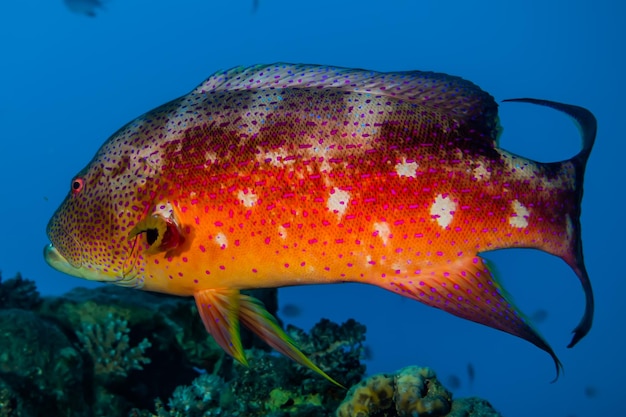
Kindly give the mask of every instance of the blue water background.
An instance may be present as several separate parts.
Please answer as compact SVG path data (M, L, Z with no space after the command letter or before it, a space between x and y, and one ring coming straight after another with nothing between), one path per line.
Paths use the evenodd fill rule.
M13 0L0 4L0 269L5 280L18 272L36 281L43 294L59 294L78 285L95 285L52 271L42 260L46 223L67 192L72 175L85 166L106 138L129 120L192 89L214 71L238 65L280 61L326 64L382 70L434 70L459 75L476 83L499 99L519 97L545 98L585 106L597 115L600 132L587 169L582 219L586 261L596 295L596 319L590 334L573 349L565 348L583 312L583 293L576 277L560 259L533 250L509 250L487 255L495 262L505 286L526 313L547 309L548 317L539 327L562 361L566 372L557 383L549 384L555 373L549 356L527 342L444 313L374 287L347 285L290 288L280 291L281 303L298 304L303 314L287 320L307 329L323 316L339 321L352 317L368 326L367 343L372 353L367 373L388 372L413 364L432 366L445 382L453 373L462 380L456 396L481 395L507 416L597 416L623 413L625 360L626 278L624 263L625 210L623 121L625 96L626 14L620 1L441 1L396 0L376 1L334 0L302 1L260 0L257 12L252 14L252 0L193 1L111 0L95 19L70 13L61 0L30 2ZM502 104L503 148L542 161L564 160L577 152L580 144L576 128L567 118L554 111L523 104ZM471 362L477 377L470 387L466 369ZM596 390L596 396L584 395L590 386Z

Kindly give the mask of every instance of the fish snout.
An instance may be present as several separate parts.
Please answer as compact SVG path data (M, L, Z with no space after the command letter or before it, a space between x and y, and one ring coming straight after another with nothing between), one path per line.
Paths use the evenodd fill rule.
M47 245L44 250L44 257L49 264L56 269L58 268L48 260L50 259L56 262L61 260L73 268L80 268L82 265L82 252L81 247L72 234L67 232L60 221L58 211L48 223L46 231L51 244Z
M49 244L44 247L44 259L48 265L57 270L61 272L66 273L70 275L77 276L79 268L72 265L57 249L53 244Z

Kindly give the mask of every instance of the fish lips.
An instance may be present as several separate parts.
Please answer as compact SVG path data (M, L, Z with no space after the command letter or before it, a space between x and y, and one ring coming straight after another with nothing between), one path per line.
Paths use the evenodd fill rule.
M80 270L82 269L80 265L76 266L72 265L57 249L52 243L50 243L44 247L44 259L48 265L57 270L64 273L74 276L81 277Z
M107 282L116 281L117 278L105 275L96 270L84 268L83 266L75 266L66 259L53 244L49 244L44 247L44 258L47 264L58 271L75 277L96 281Z

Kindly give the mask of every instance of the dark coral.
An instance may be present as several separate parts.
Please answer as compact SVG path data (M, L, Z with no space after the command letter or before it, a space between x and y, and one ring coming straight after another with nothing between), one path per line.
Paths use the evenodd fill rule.
M0 284L0 300L3 304L0 318L0 417L32 417L54 415L73 417L113 416L154 417L201 417L220 416L275 417L333 417L347 392L309 369L273 351L253 337L244 336L249 368L232 361L205 331L192 300L110 286L88 289L77 288L61 297L40 298L33 282L18 276ZM340 409L338 416L389 417L419 415L458 417L499 416L487 403L478 399L452 400L451 395L427 368L409 368L394 374L384 374L361 381L366 367L361 363L364 353L365 327L352 319L340 325L323 319L309 333L289 325L286 331L312 361L347 387L354 385ZM274 312L276 307L276 291L254 292Z
M105 286L94 289L77 288L60 297L45 298L39 309L41 314L56 321L70 332L76 334L79 344L90 361L90 372L97 383L93 392L95 414L108 415L132 408L153 408L155 398L169 398L178 387L192 385L200 370L231 380L238 373L232 361L206 332L199 317L193 299L130 290L114 286ZM266 305L275 310L276 290L269 292L253 292L254 296L263 298ZM268 346L248 336L246 346ZM274 357L270 360L280 359L285 369L292 363L289 359ZM259 352L260 364L267 356L266 351L253 350ZM161 404L155 408L162 414L166 413L166 405ZM278 371L270 374L274 381L268 380L267 387L274 383ZM259 365L255 359L251 359L251 365L255 370ZM282 369L277 365L272 369Z
M29 309L33 309L37 307L41 304L41 298L36 288L35 282L31 280L23 278L20 273L17 273L15 277L7 280L3 282L1 274L0 275L0 309L9 309L14 308Z
M89 392L85 390L85 376L82 371L83 357L71 340L54 324L42 319L35 312L19 309L5 309L0 311L0 382L0 390L5 406L17 410L10 416L30 416L45 415L41 412L46 411L46 415L91 416L88 406Z
M361 363L364 352L363 345L366 330L365 326L351 319L340 325L327 319L323 319L315 325L309 334L291 325L287 325L287 332L306 355L310 357L322 370L333 376L337 375L338 381L347 387L359 382L365 371L365 365ZM310 369L294 364L298 369L300 373L307 377L304 383L319 384L317 374Z
M453 401L451 410L447 417L502 417L500 413L495 410L487 400L474 397L467 398L462 398Z
M197 375L194 367L210 369L223 357L222 351L207 333L198 318L193 302L189 299L126 289L114 286L103 286L95 289L77 288L60 297L45 298L39 310L42 315L52 318L76 336L79 345L90 360L90 372L96 382L94 392L94 412L98 415L121 415L133 407L152 407L154 398L169 396L177 386L190 383ZM132 353L135 360L127 360L126 356L113 352L104 359L97 351L97 343L103 346L109 344L111 348L123 349L126 354ZM111 329L119 334L121 340L127 331L127 336L121 345L111 338ZM138 369L137 362L140 358L148 359L139 363L142 369ZM143 349L132 351L130 350L143 344ZM87 343L90 339L92 344L91 349Z
M14 417L18 416L23 417L27 417L34 416L36 412L36 405L29 401L13 389L9 383L0 376L0 417Z
M214 368L222 378L212 375L213 391L220 393L209 397L209 401L201 400L195 387L209 377L202 375L183 389L178 389L166 404L157 400L154 414L144 411L135 410L133 415L166 417L199 416L220 416L243 415L251 417L283 417L330 416L344 396L344 390L334 385L317 374L281 355L277 355L255 348L245 351L250 367L236 363L229 367L229 372L223 372L224 366ZM288 326L288 332L305 354L310 357L324 370L330 372L347 385L358 382L363 375L365 368L360 362L361 348L365 335L365 327L352 320L340 325L323 319L308 333L292 326ZM229 358L224 361L232 364Z

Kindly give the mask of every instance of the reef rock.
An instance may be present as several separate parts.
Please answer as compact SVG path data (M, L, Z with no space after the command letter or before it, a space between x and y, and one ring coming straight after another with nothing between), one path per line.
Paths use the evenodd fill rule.
M345 399L338 408L336 412L336 417L409 417L419 416L440 417L500 417L499 413L492 408L487 401L476 399L463 399L453 401L451 392L446 389L437 378L435 372L429 368L423 367L411 366L402 369L392 374L380 374L374 375L355 385L348 392Z

